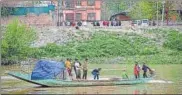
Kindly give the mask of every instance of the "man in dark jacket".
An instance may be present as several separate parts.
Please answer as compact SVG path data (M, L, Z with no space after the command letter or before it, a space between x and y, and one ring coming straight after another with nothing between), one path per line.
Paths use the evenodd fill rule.
M150 69L149 67L145 65L145 62L142 67L143 73L143 78L147 78L148 77L147 74L147 69L151 70Z
M77 24L77 26L82 26L82 22L80 20Z
M92 74L94 75L94 79L95 81L97 77L97 80L99 80L99 76L101 68L97 68L99 69L94 69L92 72Z

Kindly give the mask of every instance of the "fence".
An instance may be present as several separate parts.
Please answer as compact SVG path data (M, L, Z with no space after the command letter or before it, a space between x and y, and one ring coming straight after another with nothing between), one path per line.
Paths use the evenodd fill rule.
M54 11L55 9L55 5L47 5L49 6L37 7L15 7L15 11L13 11L11 15L27 15L29 13L33 13L38 15L42 13L49 13L50 11Z

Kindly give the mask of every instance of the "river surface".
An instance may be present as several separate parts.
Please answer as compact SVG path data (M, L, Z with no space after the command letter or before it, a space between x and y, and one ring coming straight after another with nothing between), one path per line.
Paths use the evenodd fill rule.
M155 69L156 71L156 76L154 80L169 81L174 82L172 83L168 83L158 82L144 84L132 85L125 85L109 86L81 87L48 87L48 88L40 86L25 82L7 75L5 74L4 73L1 77L1 93L4 94L182 94L182 73L181 75L182 69L182 65L152 65L151 67ZM7 72L11 70L15 70L16 69L11 69L15 67L6 66L3 66L4 72ZM114 66L117 67L119 66ZM117 73L112 73L115 74Z

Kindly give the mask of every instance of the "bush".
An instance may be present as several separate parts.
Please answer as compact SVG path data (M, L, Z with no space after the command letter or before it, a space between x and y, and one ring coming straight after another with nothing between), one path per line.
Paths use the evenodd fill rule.
M142 37L137 35L133 36L125 36L127 35L121 36L121 37L114 34L110 34L106 33L102 34L95 34L92 38L91 40L80 42L76 42L68 43L67 45L63 46L58 45L51 43L53 44L48 44L47 46L43 47L40 48L42 52L42 56L45 57L55 57L59 56L64 57L70 57L83 58L87 57L91 58L98 57L112 57L121 56L144 55L148 55L158 53L158 50L155 44L155 43L152 42L147 38Z
M166 47L172 49L179 50L177 51L182 51L182 33L181 33L177 31L173 30L169 32L165 43L164 42L164 47Z
M86 40L76 41L70 42L64 45L58 45L54 43L51 43L46 46L39 48L33 48L32 51L32 57L41 58L49 58L51 59L56 58L60 59L73 58L71 59L77 58L82 61L85 57L89 57L89 63L95 63L99 64L104 63L121 63L132 64L136 61L141 62L145 62L151 64L182 64L182 60L180 59L182 56L182 51L177 50L176 46L173 50L168 45L172 43L174 47L175 46L180 43L174 41L181 39L180 36L182 37L180 33L176 31L167 29L153 29L155 30L146 31L146 33L148 33L156 35L156 40L152 39L154 38L140 36L135 33L129 33L121 34L110 32L103 31L99 31L93 35L91 39L90 40ZM164 43L165 47L160 47L163 43L163 41L167 41Z
M15 12L17 9L12 7L8 7L2 4L1 11L1 16L3 17L7 17Z
M30 52L30 47L29 47L31 43L35 38L35 31L34 33L33 29L29 28L24 24L19 23L18 19L14 19L11 23L7 25L5 33L3 34L2 45L2 59L7 60L18 61L18 60L27 58ZM7 63L6 62L8 62L10 61L6 61L4 62L6 63L1 63L4 64L9 64Z

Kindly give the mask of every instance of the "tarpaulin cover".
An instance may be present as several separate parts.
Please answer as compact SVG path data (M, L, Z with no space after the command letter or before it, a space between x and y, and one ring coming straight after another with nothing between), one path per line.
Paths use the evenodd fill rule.
M64 62L49 61L45 60L41 60L37 62L35 66L33 72L32 70L31 78L32 80L36 80L49 79L53 79L65 69L64 64Z

